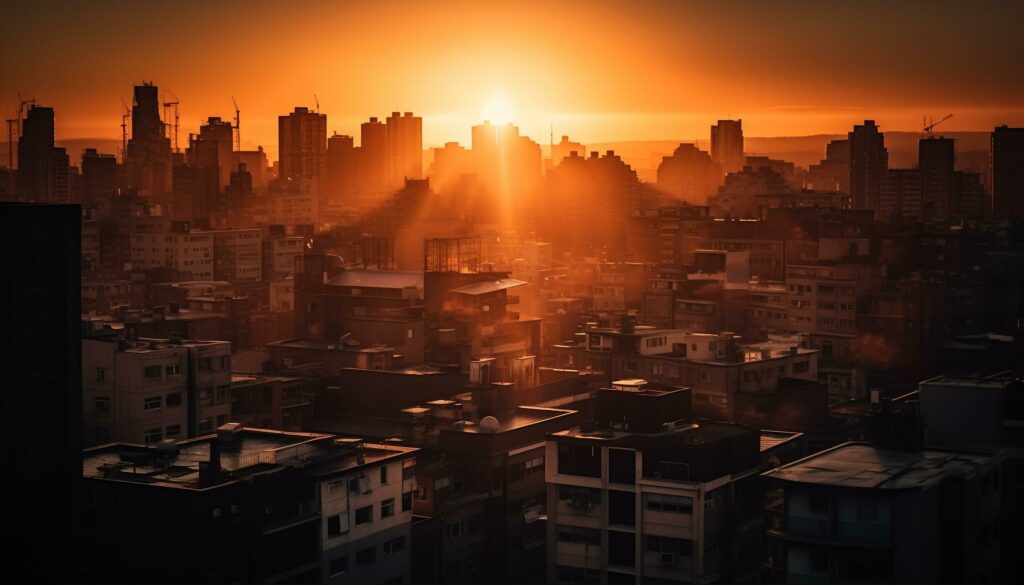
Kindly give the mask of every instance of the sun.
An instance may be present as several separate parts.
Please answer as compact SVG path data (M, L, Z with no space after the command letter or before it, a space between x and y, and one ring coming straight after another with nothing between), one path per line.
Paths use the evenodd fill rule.
M506 124L512 122L516 112L514 104L502 93L494 93L484 107L482 113L484 119L495 124Z

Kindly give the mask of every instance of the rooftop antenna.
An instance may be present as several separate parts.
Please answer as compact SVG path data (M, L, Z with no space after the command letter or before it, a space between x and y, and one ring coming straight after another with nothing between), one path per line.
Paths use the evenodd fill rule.
M173 128L173 148L175 152L179 152L179 101L175 94L165 89L166 93L170 94L173 100L164 102L163 105L165 110L164 115L165 119L168 118L168 109L173 107L174 121L173 125L165 123L165 127L170 126Z
M234 107L235 111L234 126L236 147L235 148L236 151L241 151L240 126L240 111L237 102L232 95L232 100Z
M121 102L124 108L122 115L121 127L122 131L122 147L121 151L122 157L122 163L125 163L127 158L127 134L128 120L131 115L131 109L122 97Z
M940 124L953 117L953 114L949 114L936 122L931 123L926 125L923 130L927 137L931 137L933 133L934 128Z

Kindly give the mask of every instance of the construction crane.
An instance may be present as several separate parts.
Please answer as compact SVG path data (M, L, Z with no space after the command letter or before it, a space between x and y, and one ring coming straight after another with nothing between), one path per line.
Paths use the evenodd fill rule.
M19 103L18 110L14 119L7 119L9 140L8 139L9 165L10 170L14 168L15 150L18 141L22 134L23 122L29 106L34 105L36 100L33 98L24 98L20 92L17 93Z
M170 94L172 100L170 101L163 102L165 120L169 117L168 112L169 109L173 108L174 121L173 125L165 123L165 127L170 126L173 128L173 150L178 153L179 149L179 101L175 94L169 91L165 90L166 93Z
M241 151L240 124L240 110L238 106L237 102L232 95L232 101L235 109L234 126L233 126L235 137L235 151Z
M953 114L949 114L941 119L930 123L925 125L923 131L927 137L931 137L933 133L933 129L940 124L944 122L953 117Z
M316 107L315 111L318 112L320 107L318 99L316 94L314 93L313 98L314 96L315 107Z
M121 151L122 157L122 163L125 163L127 159L127 142L128 140L127 135L128 121L131 116L131 109L122 98L121 102L124 108L122 115L121 127L122 131L122 147Z

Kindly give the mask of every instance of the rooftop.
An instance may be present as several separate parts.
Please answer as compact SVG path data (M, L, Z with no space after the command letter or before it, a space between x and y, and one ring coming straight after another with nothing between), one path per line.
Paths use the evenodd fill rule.
M1012 379L997 377L985 377L963 376L942 375L920 382L920 386L951 386L980 388L997 389L1002 389L1007 387L1013 383Z
M126 481L173 488L202 489L199 472L200 464L210 462L210 444L218 439L216 433L176 443L178 454L169 457L156 446L133 444L108 444L83 451L83 477L116 481ZM300 447L328 440L330 435L311 433L287 432L264 429L244 429L239 432L236 449L220 448L220 459L225 481L231 481L250 474L271 469L297 457Z
M349 270L345 270L330 280L328 284L335 286L400 289L410 287L423 288L423 273L410 271Z
M486 417L480 421L464 421L456 426L444 429L473 434L496 434L515 430L539 423L573 415L576 411L572 410L526 406L519 406L514 411L494 417ZM488 418L493 418L497 420L497 427L488 428L485 422Z
M867 489L911 489L926 488L948 477L969 475L992 462L992 456L974 453L934 450L912 451L899 451L882 448L866 443L846 443L765 473L766 477L790 482Z
M480 282L452 289L451 292L459 294L472 295L481 295L500 291L528 284L527 282L515 279L498 279L500 280Z

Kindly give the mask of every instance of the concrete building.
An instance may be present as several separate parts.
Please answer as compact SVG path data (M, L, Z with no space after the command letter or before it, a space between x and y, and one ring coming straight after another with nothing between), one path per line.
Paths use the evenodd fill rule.
M711 156L713 161L718 164L723 174L728 174L741 170L744 160L744 143L742 127L742 120L719 120L717 124L711 126Z
M924 201L922 190L922 172L917 169L887 169L883 177L876 216L880 221L911 221L923 218Z
M949 217L952 203L955 176L954 172L955 160L954 139L937 136L929 136L919 141L919 166L921 177L922 216L927 219L944 219Z
M212 235L213 251L213 278L220 280L232 282L257 282L262 280L263 252L260 229L256 228L247 229L228 229L205 232L193 231L192 235Z
M81 201L83 206L94 205L101 201L108 200L117 195L118 189L118 163L116 157L110 154L102 154L91 148L87 148L83 152L81 160Z
M787 460L800 454L787 455L799 434L766 432L735 424L696 422L690 409L690 389L675 387L638 387L627 381L597 392L594 421L548 435L545 449L548 523L548 582L609 584L630 583L759 583L763 533L761 472L768 467L768 459Z
M300 431L311 427L313 422L313 389L304 379L294 377L271 376L259 374L241 374L233 373L231 379L231 420L247 426L253 426L290 431Z
M850 148L850 192L854 209L878 210L882 182L885 171L888 167L888 153L884 144L884 137L873 120L867 120L861 125L856 125L848 136Z
M17 149L18 157L17 178L18 200L25 202L52 203L71 203L69 180L69 159L65 150L54 146L55 125L53 108L33 105L28 110L26 118L20 122L22 130Z
M141 270L163 267L169 267L177 271L191 273L193 280L212 280L214 275L214 243L213 234L206 232L198 232L192 233L187 222L172 222L171 225L159 230L132 233L130 237L130 259L132 267Z
M768 535L771 546L767 570L777 583L960 583L999 582L998 561L1001 545L996 528L999 518L1001 484L997 457L988 454L930 449L900 450L863 443L846 443L765 473L769 486L767 505L769 517Z
M324 170L326 162L327 144L327 118L325 114L312 111L305 107L296 107L292 113L279 117L278 123L279 170L277 179L318 179L325 175Z
M99 332L82 340L82 370L85 430L86 443L99 444L115 441L154 445L165 439L177 440L204 434L229 421L231 409L230 343L225 341L131 339L131 332L124 337Z
M698 205L705 204L709 196L715 193L721 183L722 171L707 153L700 150L693 144L680 144L670 156L663 157L662 161L657 170L657 186L664 192L679 200Z
M261 258L262 266L261 275L264 280L273 281L278 281L294 275L305 251L306 238L300 235L287 236L283 225L270 225L263 236Z
M1012 128L1005 126L998 126L991 133L992 199L993 216L997 219L1024 219L1024 128Z
M160 118L160 104L158 87L144 81L143 85L135 86L131 114L131 138L128 142L125 161L128 186L134 189L143 196L155 202L164 202L172 188L172 164L171 141L165 136L163 123Z
M390 189L399 189L403 187L406 179L423 179L422 118L409 112L402 114L394 111L386 120L386 139L387 153L386 166L387 184Z

